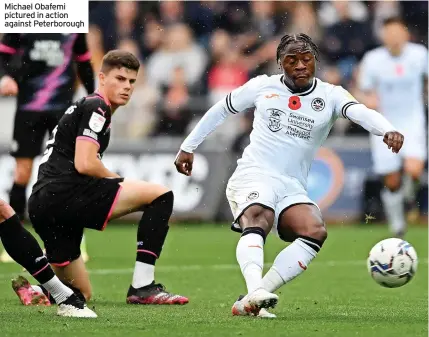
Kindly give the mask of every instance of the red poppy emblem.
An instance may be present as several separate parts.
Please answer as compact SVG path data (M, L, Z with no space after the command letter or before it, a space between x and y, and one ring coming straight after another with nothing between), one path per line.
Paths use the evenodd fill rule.
M299 96L292 96L289 98L289 102L288 107L292 110L298 110L301 106L301 104Z

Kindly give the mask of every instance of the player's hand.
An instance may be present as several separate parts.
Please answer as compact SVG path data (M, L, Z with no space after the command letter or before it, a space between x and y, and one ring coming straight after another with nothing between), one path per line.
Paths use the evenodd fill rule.
M403 145L404 140L404 136L400 133L396 131L391 131L385 133L383 141L387 144L389 149L391 149L393 153L398 153L402 147Z
M0 80L0 95L7 96L13 96L17 95L18 91L18 86L15 80L11 77L7 75L4 75Z
M182 150L180 150L178 154L174 163L178 172L183 174L187 176L191 176L194 157L194 153L189 153Z

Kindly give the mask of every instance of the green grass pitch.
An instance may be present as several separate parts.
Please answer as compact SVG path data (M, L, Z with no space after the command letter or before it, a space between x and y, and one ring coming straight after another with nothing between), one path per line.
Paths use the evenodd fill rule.
M279 290L280 302L274 311L279 317L275 320L265 320L247 317L231 317L231 306L239 294L244 292L245 286L235 259L235 245L239 235L230 231L228 225L180 226L173 225L157 267L157 281L165 284L168 290L189 296L191 302L185 306L133 306L125 304L125 295L131 280L135 257L136 226L115 224L109 227L102 233L87 231L88 250L91 258L88 264L91 274L94 296L89 305L95 309L100 318L93 320L84 320L63 318L55 316L55 307L23 307L9 285L11 277L21 273L21 268L14 264L0 264L0 336L160 336L228 336L347 337L351 336L378 337L428 336L428 261L427 228L411 227L406 239L415 247L420 259L417 274L411 282L402 288L388 289L379 286L368 276L365 260L372 245L389 235L386 228L377 225L357 227L333 227L329 229L329 238L318 257L301 276ZM271 264L277 252L285 245L278 238L271 236L267 239L265 261Z

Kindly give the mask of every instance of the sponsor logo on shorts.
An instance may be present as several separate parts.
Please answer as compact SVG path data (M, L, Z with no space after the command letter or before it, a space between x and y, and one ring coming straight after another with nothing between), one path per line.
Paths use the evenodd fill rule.
M325 103L323 99L318 97L319 98L314 98L311 103L311 106L313 110L318 111L322 111L324 109L325 105Z
M248 194L250 195L247 196L247 200L249 201L257 199L259 197L259 193L256 191L254 191Z
M98 140L98 137L96 133L88 129L84 129L83 134L85 136L87 136L96 140Z

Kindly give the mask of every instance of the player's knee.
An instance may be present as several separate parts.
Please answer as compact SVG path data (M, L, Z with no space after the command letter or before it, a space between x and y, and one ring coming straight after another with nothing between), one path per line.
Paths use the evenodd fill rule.
M324 223L321 221L314 219L315 220L310 220L302 227L306 229L300 232L302 233L297 233L301 236L304 236L316 240L321 243L325 242L328 236L328 234Z
M323 223L319 223L315 225L314 224L312 232L311 230L310 233L310 237L315 239L323 243L325 242L328 236L328 234L326 228Z
M388 174L384 179L384 184L386 188L392 192L394 192L400 189L401 185L401 174L399 173Z
M29 182L31 177L32 171L32 165L33 164L25 162L17 162L17 166L16 166L14 179L16 184L23 185L27 185Z
M410 167L405 167L405 171L413 180L417 180L421 178L422 173L422 169L420 167L412 166L408 166Z
M149 210L150 209L156 209L157 214L161 215L168 218L171 216L173 210L174 202L174 192L168 189L166 187L164 193L162 193L148 205Z
M264 208L260 206L253 206L246 210L243 214L240 219L240 224L243 230L249 227L253 228L255 227L262 228L267 235L271 230L274 220L274 213L270 210Z

